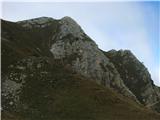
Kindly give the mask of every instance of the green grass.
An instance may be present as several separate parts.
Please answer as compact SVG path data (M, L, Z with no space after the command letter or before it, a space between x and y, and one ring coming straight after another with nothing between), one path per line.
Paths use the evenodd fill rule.
M56 61L51 64L45 62L46 59L35 58L33 68L27 68L25 72L35 73L32 77L27 77L25 86L22 89L20 107L21 104L29 106L27 108L19 107L18 110L14 112L10 111L11 116L13 116L12 120L159 120L160 116L157 114L149 112L149 110L145 110L142 106L138 106L135 102L118 94L114 92L110 89L97 84L92 80L86 78L75 73L70 70L63 67ZM40 60L43 66L39 71L36 67ZM9 120L7 116L5 112L1 114L4 120ZM40 73L43 71L49 72L44 76Z

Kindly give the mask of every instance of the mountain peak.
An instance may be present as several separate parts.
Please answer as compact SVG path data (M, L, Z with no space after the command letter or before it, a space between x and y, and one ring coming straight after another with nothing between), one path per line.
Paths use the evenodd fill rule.
M82 29L75 20L74 21L71 17L65 16L67 17L63 17L62 20L61 18L59 23L61 24L60 31L61 31L60 34L60 38L61 38L69 34L71 34L75 37L83 38L83 35L84 33Z
M74 21L74 22L76 21L72 18L68 16L64 16L66 17L61 18L61 20L70 21Z
M59 23L60 27L60 31L58 35L59 35L59 39L61 39L66 36L70 34L74 37L76 37L77 39L77 37L82 39L84 34L84 33L82 29L76 21L70 17L66 16L62 18L56 21L58 22L56 24L58 25ZM54 20L55 21L57 20L50 17L37 17L39 18L35 18L21 21L16 22L19 24L23 27L31 29L32 28L43 28L48 26L52 24Z
M135 56L130 50L126 49L123 50L123 49L118 50L118 51L114 49L111 50L106 53L112 56L117 56L117 55L121 57L128 56L133 58L137 58Z
M49 17L41 16L43 17L39 17L26 20L18 21L19 22L26 22L33 21L31 22L35 21L37 22L46 21L55 20L53 18Z
M42 27L42 28L47 26L50 25L50 24L54 19L50 17L37 17L39 18L27 19L29 20L18 21L17 23L22 25L24 27L29 28L38 27Z

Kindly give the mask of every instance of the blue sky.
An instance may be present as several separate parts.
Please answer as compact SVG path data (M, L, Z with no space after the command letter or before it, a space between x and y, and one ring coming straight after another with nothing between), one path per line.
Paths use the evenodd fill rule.
M124 49L130 49L136 56L149 70L151 74L152 78L156 84L160 86L160 41L159 31L160 29L160 25L159 21L160 17L160 2L113 2L95 2L89 3L91 2L83 3L84 2L76 3L55 3L51 2L41 3L43 2L33 3L35 2L30 3L22 2L24 3L16 2L3 2L2 7L2 18L8 20L12 21L16 21L39 17L44 16L51 17L59 19L65 16L69 16L76 20L87 34L98 44L99 48L104 50L117 49L115 50Z

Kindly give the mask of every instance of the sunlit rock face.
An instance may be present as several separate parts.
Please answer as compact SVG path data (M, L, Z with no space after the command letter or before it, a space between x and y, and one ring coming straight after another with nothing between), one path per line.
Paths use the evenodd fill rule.
M59 35L60 39L63 38L63 37L68 35L71 34L75 37L81 38L82 39L84 35L84 33L80 26L76 23L77 22L73 20L73 19L69 17L65 17L63 18L62 18L59 22L61 26L60 25L60 30Z
M112 63L109 60L98 47L94 41L93 41L86 35L85 34L81 28L73 19L68 17L65 17L60 20L60 31L59 31L57 39L53 41L56 41L51 47L50 51L52 52L55 59L63 59L67 64L69 63L74 70L79 73L87 77L89 77L93 79L98 83L108 87L114 88L118 92L122 93L126 96L129 96L136 100L136 98L128 88L124 85L122 80L119 74Z

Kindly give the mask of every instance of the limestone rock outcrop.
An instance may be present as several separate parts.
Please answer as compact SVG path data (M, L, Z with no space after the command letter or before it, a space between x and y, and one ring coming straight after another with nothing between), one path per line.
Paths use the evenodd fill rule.
M148 71L142 63L138 61L134 55L129 51L113 51L105 52L99 49L97 45L82 29L73 19L69 17L65 17L59 20L58 20L52 18L44 17L15 22L2 21L2 102L4 103L2 107L5 109L11 109L23 106L16 106L19 105L21 92L25 86L27 79L27 83L30 75L31 76L30 80L38 71L37 75L43 75L39 79L48 80L49 76L50 82L52 82L52 76L50 73L53 60L61 63L65 67L71 69L73 73L76 73L88 78L105 87L110 88L126 97L156 110L159 111L160 107L159 105L160 95L160 91L159 87L155 86ZM47 64L47 67L44 65ZM47 78L43 78L46 76Z

